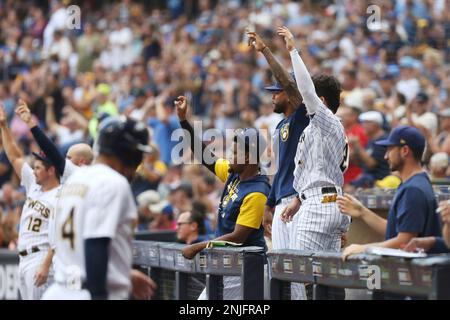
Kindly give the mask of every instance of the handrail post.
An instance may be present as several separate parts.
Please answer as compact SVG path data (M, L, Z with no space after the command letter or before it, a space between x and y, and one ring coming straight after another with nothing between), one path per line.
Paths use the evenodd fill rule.
M264 266L266 259L264 252L260 251L261 252L244 252L243 269L241 279L241 288L242 296L241 294L243 300L264 300Z

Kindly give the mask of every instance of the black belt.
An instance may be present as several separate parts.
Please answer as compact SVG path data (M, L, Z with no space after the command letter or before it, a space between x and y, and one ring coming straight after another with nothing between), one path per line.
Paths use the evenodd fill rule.
M338 194L338 189L337 191L336 187L322 187L321 192L323 194ZM305 194L302 194L301 196L301 200L306 200L306 198Z
M33 246L31 249L31 253L30 254L35 253L41 251L37 246ZM28 255L29 255L28 251L26 250L22 250L24 251L20 251L19 254L20 256L24 257Z
M322 194L337 194L338 192L336 188L334 187L323 187L322 190Z

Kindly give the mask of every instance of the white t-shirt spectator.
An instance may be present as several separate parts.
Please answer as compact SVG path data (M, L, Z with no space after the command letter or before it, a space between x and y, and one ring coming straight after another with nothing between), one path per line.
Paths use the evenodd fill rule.
M257 129L265 128L266 127L269 129L271 137L273 135L276 129L276 127L283 119L283 118L280 114L272 113L269 115L263 115L256 119L254 124Z

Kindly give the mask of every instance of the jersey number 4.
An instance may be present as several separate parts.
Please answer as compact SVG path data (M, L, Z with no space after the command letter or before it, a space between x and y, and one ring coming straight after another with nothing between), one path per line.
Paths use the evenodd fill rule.
M349 166L349 157L350 159L349 146L348 140L346 137L346 142L345 144L343 158L342 162L340 166L341 171L344 173L345 173Z
M68 239L70 242L71 249L74 250L74 245L75 237L74 226L73 222L74 214L75 209L73 207L70 212L69 216L64 223L62 227L62 238L64 239Z

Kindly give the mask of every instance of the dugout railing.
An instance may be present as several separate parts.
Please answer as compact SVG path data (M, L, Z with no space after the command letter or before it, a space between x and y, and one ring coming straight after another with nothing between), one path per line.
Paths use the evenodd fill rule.
M221 300L223 296L223 276L235 276L241 278L240 297L244 300L264 300L264 268L266 257L263 249L258 247L226 248L214 248L203 251L192 260L184 259L181 250L185 245L146 241L133 241L134 266L146 272L155 280L159 287L156 297L158 299L195 300L205 288L210 300Z
M268 258L272 272L272 277L270 281L270 299L275 300L285 299L291 283L303 283L334 288L360 289L372 292L381 292L419 299L450 299L450 255L437 255L424 258L404 258L362 254L353 256L343 261L340 253L316 252L301 252L290 250L268 252ZM324 298L315 292L315 300Z
M302 283L314 285L314 299L326 299L315 288L336 288L359 289L396 294L423 299L450 299L450 255L441 255L410 259L361 254L354 256L343 262L339 253L313 252L302 252L290 250L272 251L267 254L268 262L271 269L270 290L270 300L289 299L290 283ZM160 287L157 298L162 299L195 299L205 287L201 286L197 292L189 291L189 278L205 275L205 284L211 300L222 300L222 276L241 276L241 296L243 300L264 300L264 266L265 256L262 248L216 248L204 250L193 260L184 259L181 253L183 245L141 241L134 241L134 264L142 269L147 270ZM379 282L375 278L377 269L380 277ZM168 280L166 272L172 273L172 278Z

